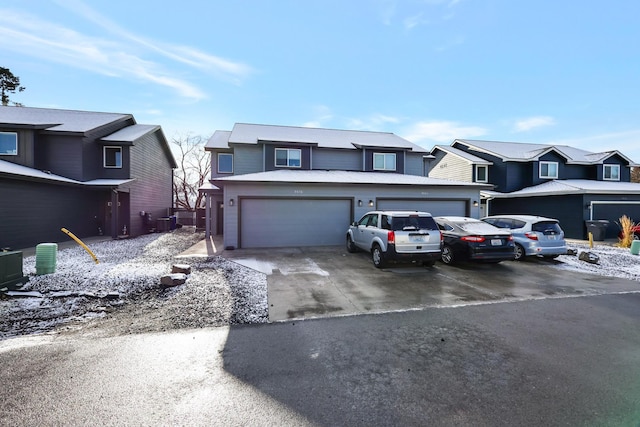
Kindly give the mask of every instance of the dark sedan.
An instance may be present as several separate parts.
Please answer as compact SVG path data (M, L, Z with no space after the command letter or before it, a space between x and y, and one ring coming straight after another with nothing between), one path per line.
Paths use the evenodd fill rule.
M509 232L474 218L452 217L434 217L442 233L444 241L441 258L443 263L450 264L461 261L475 261L498 262L506 260L513 260L515 256L515 248L512 236Z

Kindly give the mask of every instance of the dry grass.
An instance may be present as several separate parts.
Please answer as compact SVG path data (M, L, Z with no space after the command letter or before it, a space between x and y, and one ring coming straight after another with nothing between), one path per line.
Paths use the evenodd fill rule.
M619 238L618 247L629 248L633 242L634 236L633 228L635 225L631 219L628 216L624 215L619 219L619 225L622 231L622 236L623 237Z

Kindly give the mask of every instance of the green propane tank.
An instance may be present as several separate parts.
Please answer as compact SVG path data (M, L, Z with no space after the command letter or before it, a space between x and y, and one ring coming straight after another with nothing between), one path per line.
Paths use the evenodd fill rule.
M635 255L639 255L640 253L640 240L634 240L631 245L630 250L631 254Z
M57 251L58 247L57 243L41 243L36 246L36 274L39 275L54 273L56 268L57 258Z

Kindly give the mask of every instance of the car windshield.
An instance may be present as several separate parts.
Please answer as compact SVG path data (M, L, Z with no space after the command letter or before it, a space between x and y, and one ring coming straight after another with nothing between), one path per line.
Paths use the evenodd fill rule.
M457 226L466 231L470 233L479 234L494 234L498 232L503 232L502 230L498 230L493 226L487 223L480 221L476 221L478 222L472 221L474 222L460 222L456 223Z
M536 232L540 232L547 235L550 234L560 234L562 231L558 223L551 221L543 221L533 224L532 225L532 231Z
M395 217L391 218L391 229L395 231L406 231L423 229L430 230L437 230L438 228L435 222L432 217L422 216L414 215L416 216L402 217Z

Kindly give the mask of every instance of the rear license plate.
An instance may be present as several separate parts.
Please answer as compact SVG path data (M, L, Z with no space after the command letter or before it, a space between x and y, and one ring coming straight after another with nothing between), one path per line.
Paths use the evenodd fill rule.
M424 242L426 241L425 237L427 236L419 235L409 235L409 241L417 243L418 242Z
M491 243L493 246L497 246L502 245L502 240L500 239L493 239L492 238Z
M556 238L556 236L554 235L548 235L548 240L555 240Z

